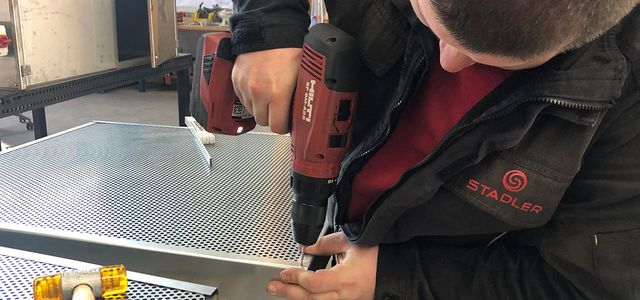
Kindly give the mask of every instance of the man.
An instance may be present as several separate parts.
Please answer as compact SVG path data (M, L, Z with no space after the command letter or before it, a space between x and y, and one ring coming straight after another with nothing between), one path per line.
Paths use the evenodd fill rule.
M357 38L364 63L355 130L350 151L344 160L335 199L334 221L340 232L324 237L307 251L314 254L337 254L341 262L331 269L312 272L296 269L286 270L266 287L270 295L296 299L635 299L640 296L640 216L640 22L638 0L545 0L537 1L393 0L327 1L330 21ZM286 132L289 104L301 55L300 45L308 22L307 1L287 0L236 0L238 12L232 19L234 50L238 55L233 75L236 91L261 125L269 125L274 132Z

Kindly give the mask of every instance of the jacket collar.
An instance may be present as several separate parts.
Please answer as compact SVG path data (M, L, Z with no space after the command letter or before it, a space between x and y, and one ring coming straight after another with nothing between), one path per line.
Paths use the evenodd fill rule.
M536 96L544 96L591 102L613 102L620 97L629 71L628 63L616 44L616 31L612 29L604 35L590 43L579 48L559 55L534 71L537 75L532 83L532 93Z

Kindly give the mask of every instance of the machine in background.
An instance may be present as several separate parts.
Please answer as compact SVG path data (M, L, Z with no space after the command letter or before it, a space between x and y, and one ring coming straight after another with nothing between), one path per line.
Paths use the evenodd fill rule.
M46 86L58 82L115 69L151 64L154 68L167 60L177 56L175 0L96 0L92 1L78 0L50 1L0 0L0 32L0 53L0 89L23 90L38 86Z

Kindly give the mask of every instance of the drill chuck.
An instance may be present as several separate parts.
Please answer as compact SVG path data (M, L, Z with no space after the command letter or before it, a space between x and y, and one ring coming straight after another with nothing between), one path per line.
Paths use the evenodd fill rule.
M307 246L315 244L323 229L325 221L327 209L327 199L334 193L336 186L336 178L327 179L315 178L306 176L292 171L291 179L291 183L294 194L291 216L294 241L302 245Z

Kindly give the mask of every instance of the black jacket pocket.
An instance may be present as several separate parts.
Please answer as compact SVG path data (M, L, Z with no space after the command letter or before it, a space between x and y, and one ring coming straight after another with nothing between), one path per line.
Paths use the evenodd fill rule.
M596 234L594 237L594 258L597 270L597 274L604 290L616 299L640 299L640 228L628 231L603 233Z

